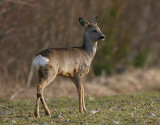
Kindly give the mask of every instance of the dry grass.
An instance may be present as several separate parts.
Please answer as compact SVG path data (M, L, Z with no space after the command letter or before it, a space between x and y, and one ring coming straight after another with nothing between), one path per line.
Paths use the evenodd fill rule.
M91 80L83 80L83 84L85 89L85 95L90 96L90 95L95 96L113 95L124 94L140 92L145 91L156 91L160 92L160 70L155 69L151 69L149 70L136 70L132 72L126 72L122 74L105 77L101 76L102 77L97 77ZM62 96L66 97L76 97L77 95L76 88L75 86L70 79L64 78L57 78L56 80L45 89L44 94L45 92L45 97L49 98L54 97L58 97ZM21 86L18 84L15 86L6 86L8 87L2 86L2 91L0 91L0 98L7 98L11 99L24 98L35 98L36 94L36 87L34 86L35 87L26 88L25 86Z

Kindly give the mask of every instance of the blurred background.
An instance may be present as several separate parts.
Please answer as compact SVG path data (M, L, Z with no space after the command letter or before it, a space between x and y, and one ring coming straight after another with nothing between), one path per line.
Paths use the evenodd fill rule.
M99 17L99 26L106 37L105 41L99 43L97 52L92 64L90 73L83 81L86 95L93 95L97 96L121 94L149 91L160 91L160 14L159 16L160 8L160 0L80 0L44 0L1 0L0 3L0 89L0 98L8 98L12 99L17 98L35 98L36 94L36 86L38 79L37 74L32 65L32 61L36 53L43 49L50 48L82 46L84 29L79 24L78 18L82 17L88 20L97 16ZM75 87L70 79L62 78L56 78L52 84L46 88L45 94L49 97L68 96L70 97L77 96Z

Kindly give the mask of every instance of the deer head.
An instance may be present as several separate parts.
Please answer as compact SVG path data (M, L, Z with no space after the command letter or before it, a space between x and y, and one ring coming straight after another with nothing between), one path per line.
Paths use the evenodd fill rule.
M86 40L87 38L87 41L96 42L102 40L104 40L105 37L102 33L100 29L97 24L98 19L97 15L95 18L90 21L90 22L82 18L79 18L79 21L81 25L85 28L85 31L84 36Z

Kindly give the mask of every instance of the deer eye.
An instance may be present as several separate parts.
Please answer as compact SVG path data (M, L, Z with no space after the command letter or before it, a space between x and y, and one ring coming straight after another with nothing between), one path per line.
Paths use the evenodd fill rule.
M96 28L95 30L92 30L92 32L97 32Z

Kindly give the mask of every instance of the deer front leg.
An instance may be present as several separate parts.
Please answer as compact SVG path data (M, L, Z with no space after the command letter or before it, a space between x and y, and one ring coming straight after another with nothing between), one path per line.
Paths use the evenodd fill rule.
M84 88L82 86L82 100L83 110L86 114L87 112L85 105L84 94Z
M83 94L82 96L83 92L82 94L82 88L80 86L78 89L79 101L79 112L82 113L83 113L83 104L82 99L83 101Z
M74 79L73 80L74 84L75 83L77 90L79 101L79 112L82 113L86 113L86 110L84 100L84 91L83 87L81 83L81 79L79 75L75 75Z

